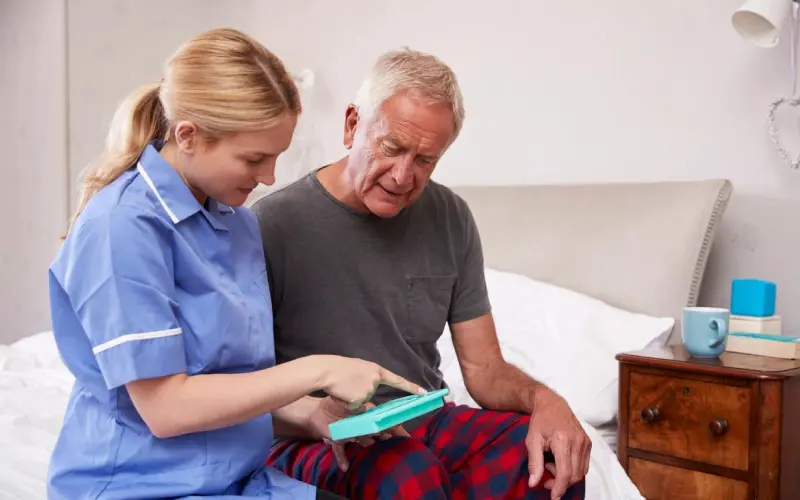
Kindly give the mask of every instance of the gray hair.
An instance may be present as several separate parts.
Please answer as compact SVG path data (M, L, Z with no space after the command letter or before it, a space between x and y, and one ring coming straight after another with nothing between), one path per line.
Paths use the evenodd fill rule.
M354 102L361 116L371 117L386 100L403 91L408 91L433 103L446 103L451 107L454 121L454 140L458 135L462 127L465 115L461 91L454 73L446 64L434 56L406 48L389 51L381 55L373 66L371 72L361 85Z

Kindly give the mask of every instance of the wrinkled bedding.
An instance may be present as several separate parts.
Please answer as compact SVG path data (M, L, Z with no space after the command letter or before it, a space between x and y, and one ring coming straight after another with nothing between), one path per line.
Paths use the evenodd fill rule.
M11 345L0 345L0 451L0 500L37 500L46 498L45 483L49 456L57 438L73 379L60 360L51 333L45 332L27 338Z
M46 498L45 484L49 455L55 443L73 379L60 360L51 333L44 332L29 337L9 346L0 344L0 451L0 500L38 500ZM613 452L597 429L582 422L594 444L590 474L587 480L587 500L632 500L641 498L617 462ZM455 396L463 402L471 404L465 392L459 392L459 379L449 381L453 384Z

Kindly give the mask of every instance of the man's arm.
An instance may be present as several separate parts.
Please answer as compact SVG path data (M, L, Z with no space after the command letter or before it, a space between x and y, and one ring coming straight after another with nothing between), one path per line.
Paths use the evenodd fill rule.
M475 319L451 325L454 346L468 392L478 404L487 409L525 413L531 415L526 444L529 454L529 485L533 487L541 481L545 468L543 455L546 450L552 451L556 462L551 493L555 499L564 494L568 486L581 480L588 472L592 443L563 398L503 359L491 314L486 314Z
M534 412L537 398L543 391L551 392L547 387L530 377L517 367L506 362L502 356L492 315L489 313L474 319L451 325L453 343L467 390L475 401L484 408L500 411L511 411L530 414Z
M459 267L459 276L451 302L449 321L454 345L466 386L472 398L484 408L505 411L514 411L529 414L533 412L536 396L544 387L516 367L505 362L502 356L495 329L484 272L484 260L480 236L476 223L468 206L460 199L456 199L459 215L458 223L463 232L463 240L460 246L464 252Z
M555 392L507 362L503 358L490 309L480 237L476 224L466 204L462 204L461 226L464 230L463 247L465 251L459 270L459 277L451 304L449 321L455 350L467 390L475 401L487 409L531 414L526 443L529 455L529 486L534 487L541 479L545 471L544 452L550 450L556 459L555 479L551 487L551 497L556 498L564 494L568 486L580 480L588 472L591 442L565 400Z

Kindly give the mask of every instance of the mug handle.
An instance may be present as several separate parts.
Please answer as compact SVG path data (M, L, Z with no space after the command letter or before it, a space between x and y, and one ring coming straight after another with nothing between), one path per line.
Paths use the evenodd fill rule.
M709 348L715 348L722 344L728 334L727 327L726 323L715 318L710 320L710 326L717 331L716 338L709 342Z

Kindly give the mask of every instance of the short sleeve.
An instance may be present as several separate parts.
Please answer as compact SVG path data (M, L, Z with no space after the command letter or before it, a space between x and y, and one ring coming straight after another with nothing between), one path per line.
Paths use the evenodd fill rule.
M88 338L107 387L112 389L136 380L170 375L186 372L186 359L181 328L176 316L175 279L170 232L175 230L157 216L138 213L125 207L116 207L109 213L86 222L75 235L65 258L62 285Z
M477 318L490 312L491 310L485 278L482 245L478 229L471 212L464 200L458 199L460 220L458 222L463 230L463 249L462 258L458 266L458 274L449 315L449 323L454 324Z

